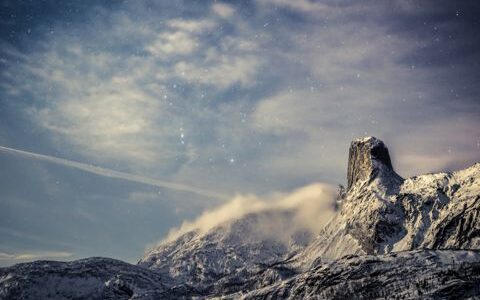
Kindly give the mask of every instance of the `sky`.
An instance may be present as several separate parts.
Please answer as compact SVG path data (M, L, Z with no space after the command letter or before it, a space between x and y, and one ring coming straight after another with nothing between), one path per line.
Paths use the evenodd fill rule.
M1 0L0 8L0 266L38 259L69 260L91 256L106 256L134 262L140 259L146 249L166 237L169 231L238 195L268 195L288 192L313 183L345 184L349 143L356 138L373 134L389 146L395 170L404 177L433 172L465 168L480 160L480 7L477 1L311 1L307 0L195 1L17 1Z

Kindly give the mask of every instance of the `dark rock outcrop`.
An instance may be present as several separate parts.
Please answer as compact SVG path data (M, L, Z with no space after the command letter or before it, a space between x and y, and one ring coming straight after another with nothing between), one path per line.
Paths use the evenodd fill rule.
M351 189L357 182L369 182L378 177L388 177L401 183L402 179L394 170L391 161L388 149L381 140L374 137L366 137L352 141L349 151L347 182L347 191Z

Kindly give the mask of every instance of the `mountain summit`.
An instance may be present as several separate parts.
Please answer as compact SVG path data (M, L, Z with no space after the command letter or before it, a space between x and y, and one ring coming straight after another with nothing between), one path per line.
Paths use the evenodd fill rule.
M404 181L393 169L388 149L382 141L374 137L373 136L358 139L352 142L349 151L347 178L347 191L359 182L370 182L378 177L385 177L396 180L399 182Z

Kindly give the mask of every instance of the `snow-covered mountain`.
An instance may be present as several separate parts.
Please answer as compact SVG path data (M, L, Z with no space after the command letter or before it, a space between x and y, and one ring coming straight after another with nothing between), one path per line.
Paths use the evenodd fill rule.
M152 249L135 266L109 259L90 259L67 263L39 262L18 265L0 270L0 299L35 299L52 295L70 299L119 297L164 299L225 297L230 298L333 298L381 298L390 295L407 298L467 298L480 295L480 163L476 164L467 169L451 173L430 174L404 179L394 171L387 148L383 142L372 136L352 141L348 163L347 190L338 192L338 211L328 215L329 221L318 219L319 230L297 225L299 216L298 207L289 205L265 206L221 222L204 230L194 227ZM295 197L286 197L287 203L294 201ZM320 197L308 198L309 203Z
M199 229L205 221L198 221L198 226L189 226L193 228L174 239L168 239L150 251L139 261L139 265L155 271L188 289L195 288L200 294L209 294L213 290L231 289L226 286L233 284L232 289L251 274L262 272L266 267L288 259L306 247L315 237L319 230L322 223L321 217L331 217L334 213L336 189L320 184L313 184L297 190L287 195L280 196L276 199L252 201L248 199L236 199L199 219L211 219L219 215L230 214L230 218L215 225L210 225L208 230ZM241 210L241 205L247 205L251 207L242 213L234 212ZM277 272L273 276L283 279L283 273ZM314 224L308 221L314 219Z
M274 210L250 213L241 218L226 222L213 228L209 231L203 234L197 231L188 232L173 241L164 243L148 253L139 261L138 265L153 270L176 283L178 289L195 289L197 294L204 295L225 291L236 291L235 287L240 282L264 270L268 267L286 259L306 247L313 237L309 231L303 230L295 231L288 237L288 241L284 241L276 236L260 233L263 224L270 224L275 223L276 226L287 227L292 219L292 210ZM285 276L276 272L274 280L264 279L267 283L271 283ZM235 286L229 289L229 285Z
M129 299L133 297L139 299L157 299L169 287L169 283L158 274L147 269L109 258L90 258L69 262L41 261L18 264L14 266L0 269L0 299L29 299L33 300L42 299Z
M403 179L393 170L388 153L388 150L382 142L375 138L371 137L354 141L351 145L348 176L348 189L343 199L339 212L325 227L316 239L296 258L306 265L318 257L336 259L348 254L384 254L393 251L411 250L420 248L435 249L480 249L480 164L478 163L464 170L451 173L430 174Z

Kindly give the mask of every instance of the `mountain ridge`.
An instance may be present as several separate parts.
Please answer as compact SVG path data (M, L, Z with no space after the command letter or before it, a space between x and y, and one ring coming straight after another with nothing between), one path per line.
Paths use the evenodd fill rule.
M93 283L92 298L101 299L116 295L133 299L154 299L161 295L162 299L223 297L232 298L262 299L266 297L291 298L303 297L338 298L357 296L367 298L380 298L395 294L410 298L432 298L456 296L466 298L479 295L480 277L480 162L460 171L429 174L403 178L394 171L387 146L374 136L355 140L350 144L347 178L347 190L337 192L338 209L315 235L304 229L291 230L296 216L295 208L281 206L268 210L253 210L235 219L223 222L203 232L191 230L170 241L164 242L141 258L137 266L93 259L88 267L81 261L57 265L53 282L86 271L88 282ZM11 299L21 285L25 290L38 291L38 282L21 280L30 273L34 277L43 272L51 276L51 263L36 262L0 269L0 299ZM83 284L72 286L70 291L59 284L57 292L78 294ZM265 227L285 233L280 241L276 236L262 233ZM91 276L96 262L104 267L103 276ZM403 279L404 274L410 274L414 280ZM396 280L403 282L397 285L390 283ZM422 286L415 285L415 280L422 282Z

